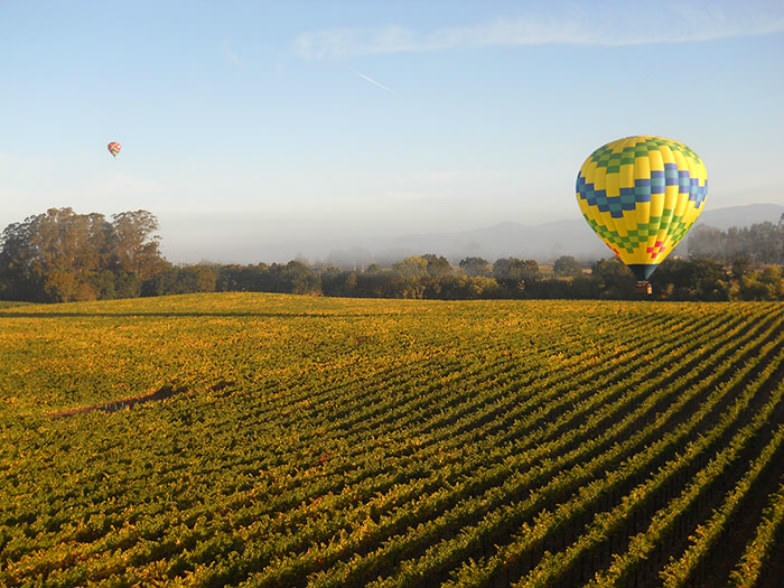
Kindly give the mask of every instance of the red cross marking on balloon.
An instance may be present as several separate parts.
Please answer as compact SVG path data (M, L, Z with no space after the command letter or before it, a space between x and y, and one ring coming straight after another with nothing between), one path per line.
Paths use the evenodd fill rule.
M654 259L665 249L663 241L656 241L654 246L646 248L646 251L651 254L651 258Z

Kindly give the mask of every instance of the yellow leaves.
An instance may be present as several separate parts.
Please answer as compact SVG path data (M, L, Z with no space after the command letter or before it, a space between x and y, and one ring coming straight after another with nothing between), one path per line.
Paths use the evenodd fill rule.
M299 550L325 570L338 558L334 550L385 549L374 538L430 532L422 520L448 520L458 508L462 517L494 521L500 542L514 503L532 511L516 519L513 532L522 545L537 546L554 530L568 535L572 517L590 516L591 531L567 557L591 548L624 519L622 510L594 517L593 506L606 498L626 509L645 501L644 489L623 481L634 475L646 480L645 461L611 457L627 448L654 458L660 439L669 460L679 460L692 446L678 446L668 429L689 402L710 414L701 396L665 392L679 370L689 379L692 343L716 350L715 329L699 333L702 341L682 341L697 311L737 319L744 307L548 301L495 301L461 302L327 299L239 293L45 307L48 316L1 317L0 352L11 351L0 367L0 406L10 422L25 410L27 421L4 428L2 463L13 493L2 506L27 521L34 558L54 560L59 540L37 530L65 511L75 521L96 513L116 516L103 529L107 535L90 543L96 557L87 581L96 582L119 569L129 570L128 583L208 583L236 551L216 554L214 563L192 562L192 574L143 559L148 549L173 550L186 559L199 539L189 533L215 531L254 544L256 563L269 561L270 540L295 562ZM51 421L41 417L49 410L108 403L152 393L167 386L188 392L122 411ZM630 538L628 555L611 563L605 579L646 558L657 540L644 532ZM518 563L527 556L513 546L499 554L502 562ZM456 521L444 541L458 540L467 527ZM122 560L136 545L140 556L133 568ZM608 483L624 489L612 500L605 491ZM559 566L561 556L554 549L549 561ZM702 528L688 530L699 539ZM414 550L430 549L425 541Z

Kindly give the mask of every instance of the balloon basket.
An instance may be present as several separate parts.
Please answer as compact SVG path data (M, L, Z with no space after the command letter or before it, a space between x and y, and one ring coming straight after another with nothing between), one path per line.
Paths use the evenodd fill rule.
M652 295L652 288L650 282L646 281L637 281L636 286L636 290L639 297L647 297Z

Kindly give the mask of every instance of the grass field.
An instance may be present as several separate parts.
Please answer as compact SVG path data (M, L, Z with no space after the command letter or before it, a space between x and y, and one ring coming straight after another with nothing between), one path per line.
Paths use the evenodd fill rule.
M675 303L568 301L464 301L362 300L241 293L51 305L0 305L0 585L64 586L567 586L773 586L784 576L784 308L781 303Z

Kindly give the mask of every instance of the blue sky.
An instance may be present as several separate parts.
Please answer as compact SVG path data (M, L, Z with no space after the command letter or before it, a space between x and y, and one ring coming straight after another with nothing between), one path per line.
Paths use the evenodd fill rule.
M685 142L705 160L709 175L709 209L756 202L784 203L778 180L784 155L784 6L781 2L331 2L69 1L0 0L0 223L2 227L52 207L71 206L77 211L110 213L145 208L160 218L163 252L173 261L271 261L288 259L311 246L348 245L375 237L475 229L506 221L534 224L580 216L573 189L577 170L590 152L610 140L636 134L662 135ZM124 150L114 161L105 148L110 139L121 142Z

